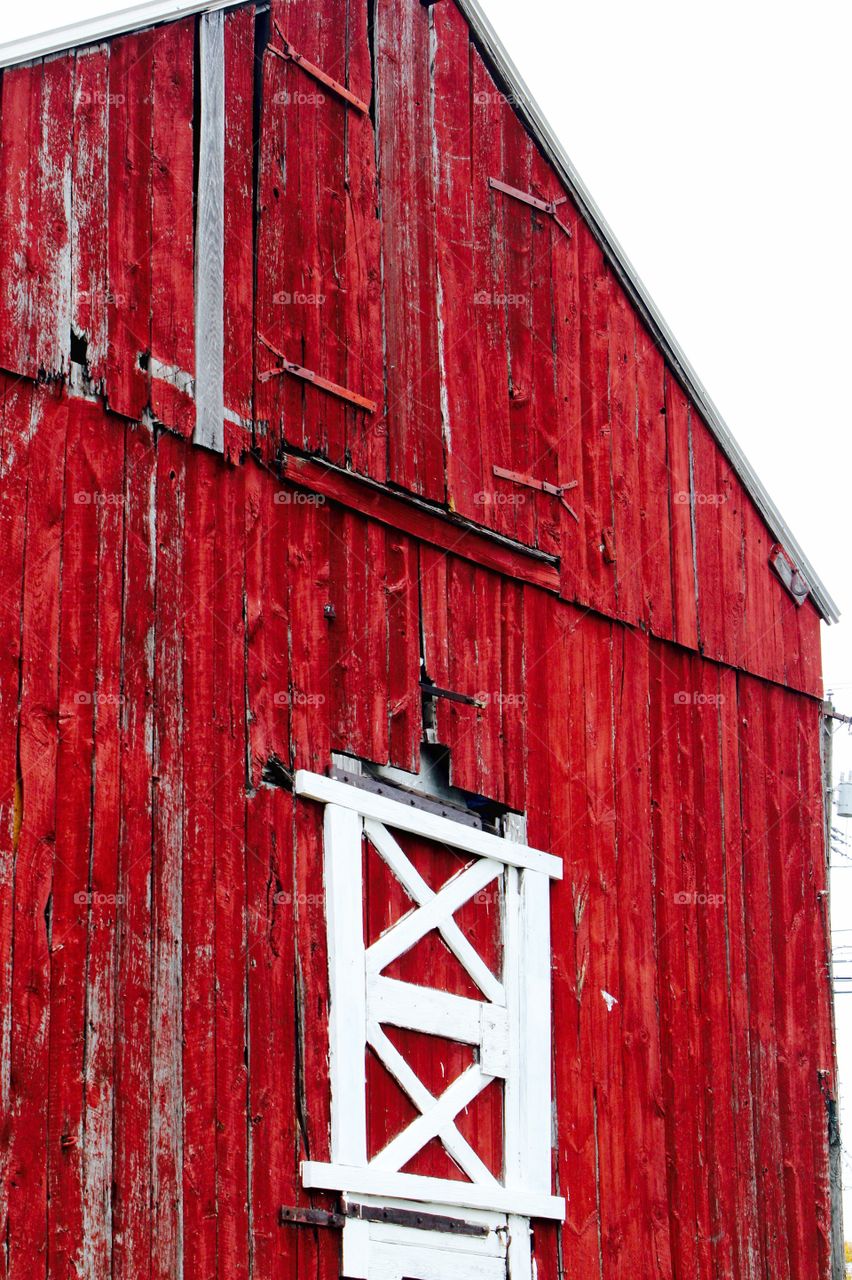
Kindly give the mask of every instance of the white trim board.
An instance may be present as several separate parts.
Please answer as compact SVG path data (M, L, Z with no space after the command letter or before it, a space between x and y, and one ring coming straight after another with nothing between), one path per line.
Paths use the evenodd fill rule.
M565 1200L561 1197L526 1191L517 1188L509 1189L445 1180L410 1174L304 1160L301 1165L302 1182L305 1187L338 1191L344 1188L349 1196L367 1195L421 1201L431 1206L451 1206L465 1208L483 1208L536 1218L565 1221Z
M563 874L562 860L556 856L520 843L511 843L500 837L431 813L415 806L409 806L326 776L300 769L295 774L294 788L295 794L326 804L335 804L399 830L414 833L476 856L491 859L501 863L540 872L552 879L561 879Z
M696 402L717 442L774 535L798 568L823 619L830 624L840 619L839 609L753 468L673 334L504 47L477 0L454 0L469 24L474 37L546 158L553 164L591 228L604 253L688 395ZM0 45L0 67L9 66L199 12L235 7L242 0L149 0L143 3Z

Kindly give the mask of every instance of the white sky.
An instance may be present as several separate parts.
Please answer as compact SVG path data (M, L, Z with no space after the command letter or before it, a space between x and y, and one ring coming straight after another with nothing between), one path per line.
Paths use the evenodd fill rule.
M672 0L607 0L606 5L564 0L481 0L503 41L717 405L844 614L841 624L823 631L826 684L840 710L852 715L852 558L849 545L852 438L849 388L850 300L852 293L852 169L850 165L852 9L847 0L811 0L807 6L783 0L714 0L714 4ZM30 0L23 6L4 4L0 37L3 41L123 6L109 0ZM852 1229L852 994L836 1001L841 1086L850 1155L845 1158L847 1235ZM834 927L850 949L837 955L837 972L852 975L852 861L832 875ZM835 770L852 769L852 737L844 728L835 734ZM852 840L852 821L837 822Z

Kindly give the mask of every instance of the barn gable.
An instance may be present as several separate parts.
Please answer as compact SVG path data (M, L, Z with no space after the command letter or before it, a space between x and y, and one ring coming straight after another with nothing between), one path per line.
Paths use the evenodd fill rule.
M290 0L182 8L151 1L116 22L8 55L0 89L0 603L0 1092L3 1120L0 1274L165 1278L404 1276L604 1280L759 1274L828 1278L836 1238L828 1176L835 1084L828 969L819 621L836 610L734 444L472 0ZM399 956L393 946L413 939L428 907L437 927Z
M347 5L346 13L278 0L267 11L235 6L6 69L0 238L10 269L0 307L0 364L9 371L49 379L74 374L119 414L150 419L235 455L251 449L275 466L304 453L427 502L536 554L520 561L548 570L561 595L758 674L814 691L814 673L805 669L820 609L831 618L835 609L646 299L477 10L469 4ZM34 136L38 162L20 163Z

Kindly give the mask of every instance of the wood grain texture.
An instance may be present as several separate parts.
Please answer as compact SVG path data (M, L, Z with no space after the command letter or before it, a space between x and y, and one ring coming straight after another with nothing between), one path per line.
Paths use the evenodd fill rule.
M327 773L333 751L416 771L424 733L421 675L480 704L426 699L455 783L525 819L528 843L562 860L550 901L553 1033L553 1186L567 1201L565 1222L533 1223L537 1276L829 1280L831 1227L827 1114L838 1096L830 1003L820 724L819 616L810 600L799 609L768 564L774 539L569 201L558 206L570 238L545 213L488 186L492 176L551 200L564 194L492 76L455 5L275 2L268 16L249 4L214 20L222 24L221 257L205 257L222 325L220 426L225 456L192 446L193 401L161 371L196 372L199 173L195 153L204 98L194 18L2 72L0 91L0 1131L0 1280L42 1274L123 1280L338 1276L340 1233L278 1222L281 1204L335 1208L331 1192L302 1184L300 1163L332 1160L328 1049L329 991L320 807L286 789L297 769ZM436 1096L481 1053L500 1056L496 1028L451 1047L437 1023L464 1028L477 993L457 954L480 947L502 988L496 909L488 883L455 913L454 949L411 928L388 982L456 983L450 1002L401 1012L397 987L383 988L394 1046ZM458 1114L458 1132L497 1177L504 1139L503 1083L485 1089ZM294 379L258 380L271 361L256 334L379 406L374 416ZM387 1146L413 1118L411 1100L371 1054L367 1093L378 1106L370 1143ZM366 854L365 928L372 942L413 906ZM302 53L371 106L366 116L265 46L275 23ZM400 1176L465 1178L437 1142L417 1151ZM464 854L405 846L425 882L453 876ZM577 518L523 477L561 484Z

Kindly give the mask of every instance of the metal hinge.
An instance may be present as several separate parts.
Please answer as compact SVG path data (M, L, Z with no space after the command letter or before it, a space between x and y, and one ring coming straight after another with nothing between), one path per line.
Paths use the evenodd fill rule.
M492 469L494 475L521 485L558 497L561 503L575 520L579 523L579 518L576 512L568 503L563 496L565 492L577 487L579 482L574 480L562 485L556 485L495 465Z
M369 106L343 85L328 75L296 51L283 34L276 21L274 28L281 42L281 47L271 43L267 47L266 51L286 61L292 61L307 74L327 88L333 93L365 115L369 113Z
M364 409L371 413L375 413L377 407L376 403L299 365L289 361L284 354L260 334L257 335L261 343L282 362L280 368L265 371L258 374L258 381L263 382L286 373L310 383L326 392Z
M495 178L489 178L490 187L543 212L547 213L570 239L572 235L571 229L558 218L556 211L559 206L567 202L567 197L558 197L551 201L546 201L511 186Z

